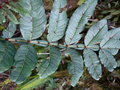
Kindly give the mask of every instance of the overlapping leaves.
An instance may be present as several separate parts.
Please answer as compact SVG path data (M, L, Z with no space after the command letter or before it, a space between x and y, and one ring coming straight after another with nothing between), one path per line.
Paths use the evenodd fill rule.
M97 4L97 0L86 0L86 2L77 8L70 19L68 26L66 31L67 21L67 17L66 10L61 11L61 9L65 7L66 5L66 1L64 0L54 0L53 9L52 7L50 18L48 32L47 38L48 42L40 43L40 40L31 41L43 46L43 44L45 44L44 46L50 45L54 45L55 46L50 46L50 59L44 59L39 68L38 74L42 79L47 77L54 73L58 68L61 60L61 54L60 47L69 47L72 48L69 52L71 58L71 62L68 65L68 70L69 72L72 76L71 81L71 85L74 86L76 85L83 73L84 69L84 63L88 71L94 79L99 80L102 75L102 69L101 64L103 64L106 69L111 72L117 67L117 64L115 59L114 56L118 51L120 48L120 28L116 28L111 30L108 30L107 20L104 19L99 21L90 28L87 33L84 40L84 43L80 44L75 44L78 43L82 36L81 32L84 30L85 25L88 21L88 20L92 15ZM0 68L2 68L0 72L3 72L8 69L14 64L15 68L13 70L12 68L11 76L10 76L13 81L19 84L26 80L30 75L32 70L34 69L37 62L37 55L35 50L32 46L27 44L25 45L21 45L16 54L15 55L15 49L13 45L8 42L2 42L4 41L0 42L0 54L1 52L0 58L1 56L0 63ZM44 33L47 21L46 18L42 0L23 0L22 2L22 6L28 11L29 15L21 14L20 25L20 30L22 35L25 40L31 40L39 38ZM11 29L15 29L14 24L13 24L11 28L10 29L9 26L6 33L6 29L3 33L4 38L10 38L14 35L13 34L15 31L11 33ZM63 45L56 43L52 42L56 42L61 39L64 35L64 34L66 30L65 39L65 44L67 44L68 45ZM15 24L16 22L17 24L17 20L8 10L9 14L9 19L13 19ZM79 50L83 50L83 58L81 53L79 53ZM10 63L7 62L9 57L10 59ZM12 54L11 55L11 51L14 51ZM0 13L1 16L4 13ZM15 62L14 59L14 54L15 56ZM76 50L74 49L78 49L78 51ZM66 50L65 48L63 49Z
M101 20L92 26L88 31L85 37L84 44L85 42L85 47L83 52L85 67L86 65L87 69L91 75L95 80L99 80L101 78L102 74L102 70L101 63L108 69L108 71L112 72L117 66L117 63L113 55L117 53L120 44L120 40L119 37L120 39L119 31L120 33L120 28L118 28L111 30L108 31L107 20L103 19L104 20ZM72 60L71 65L68 66L72 68L71 70L69 67L68 69L71 74L73 74L72 78L71 85L75 86L76 83L79 79L82 74L83 73L79 73L79 69L80 71L81 72L84 70L80 68L78 69L77 65L78 63L80 67L83 67L83 65L82 65L77 62L76 66L73 61L78 58L78 56L76 56L81 54L79 53L75 53L75 52L71 54L70 54L72 58ZM97 56L96 52L93 50L95 50L99 51L99 55ZM72 70L73 68L74 72L74 73L72 73ZM78 60L81 58L79 56L79 59ZM72 53L74 51L73 49ZM75 72L76 72L78 73L76 74ZM79 76L79 77L77 76L78 74ZM73 80L74 77L74 82ZM82 64L82 61L81 62Z
M94 48L94 45L99 45L101 47L97 49L101 49L99 50L99 57L100 57L100 60L98 59L98 57L95 52L89 49L85 49L85 51L84 50L85 64L88 69L89 72L92 75L93 78L97 80L99 80L100 77L101 77L102 72L101 72L101 66L100 66L101 64L98 62L101 61L102 64L110 71L113 71L115 67L116 68L117 67L117 63L114 57L114 58L112 53L116 53L116 47L120 45L119 42L120 40L118 40L120 37L115 34L120 34L118 33L120 31L120 28L115 29L108 31L107 21L106 20L102 20L96 23L95 25L93 25L89 30L85 38L85 41L84 41L86 46L86 48L90 48L90 47L93 47ZM88 58L86 58L86 55L88 55ZM96 71L100 71L96 73ZM110 45L107 47L107 45ZM91 70L91 69L94 69L94 70ZM94 63L92 64L93 61ZM116 42L115 40L117 40ZM111 41L113 41L113 43ZM110 43L112 43L111 45ZM106 45L106 47L104 45ZM114 50L114 52L112 50ZM86 54L85 52L87 52ZM87 62L86 60L88 60ZM115 41L115 44L114 41ZM92 60L92 61L89 61ZM91 66L90 63L91 63ZM117 32L115 33L115 32ZM114 43L114 45L113 44ZM111 50L111 49L113 49ZM117 51L119 51L117 50ZM98 60L96 61L96 60ZM98 69L96 70L96 69ZM95 71L93 72L93 71ZM113 32L114 32L114 33ZM112 37L112 38L111 38ZM119 47L118 47L119 48ZM114 49L115 49L115 50ZM92 72L91 71L92 71Z

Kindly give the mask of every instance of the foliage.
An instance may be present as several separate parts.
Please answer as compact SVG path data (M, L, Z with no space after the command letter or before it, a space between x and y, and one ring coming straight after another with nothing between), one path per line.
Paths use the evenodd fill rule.
M86 67L89 73L95 80L99 80L102 76L102 65L104 65L108 71L112 72L117 66L117 63L114 57L118 52L120 48L120 28L115 28L111 30L108 30L108 26L106 18L99 21L90 27L90 28L87 32L87 34L84 33L85 27L88 22L89 18L93 15L95 8L98 2L98 0L87 0L75 10L68 23L67 13L67 9L65 8L66 4L66 0L54 0L53 9L52 7L50 18L48 21L48 28L47 26L47 20L42 0L22 0L20 1L15 3L11 2L8 4L2 4L2 8L0 10L0 23L2 23L6 20L8 19L11 21L8 26L7 29L3 30L2 34L3 34L1 38L0 39L0 72L3 72L9 69L10 69L12 65L14 67L11 71L10 79L18 84L24 83L32 73L32 71L36 71L37 75L39 75L39 79L34 81L35 80L29 82L24 88L27 88L28 84L35 84L35 86L39 85L38 81L42 81L45 82L47 77L48 78L53 76L53 75L59 67L60 63L62 59L62 53L67 51L68 52L71 59L70 63L68 65L68 71L71 76L71 85L74 86L76 85L82 75L83 75L84 69ZM33 44L47 48L50 52L50 58L49 56L43 59L38 62L38 56ZM14 37L14 34L16 30L16 24L19 24L22 37ZM40 40L40 39L46 30L47 28L48 32L47 36L45 33L45 40ZM18 21L14 14L15 12L19 14L20 18L20 22L18 22ZM14 44L9 42L14 42L19 43L20 47L15 46ZM82 42L81 38L85 40ZM60 10L64 8L66 9L64 10ZM5 16L7 16L7 19L5 19ZM84 51L81 54L80 51Z
M42 78L42 79L37 76L37 77L24 83L17 87L17 90L21 90L32 89L38 87L38 86L43 84L51 79L50 77L44 78Z

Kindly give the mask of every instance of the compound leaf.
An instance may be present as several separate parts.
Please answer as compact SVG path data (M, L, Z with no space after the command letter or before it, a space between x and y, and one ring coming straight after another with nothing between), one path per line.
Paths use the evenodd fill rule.
M72 49L69 51L71 58L72 61L68 64L68 70L71 75L72 75L71 84L73 86L75 86L79 80L83 73L83 67L84 67L83 63L83 59L81 55L79 54L81 53L77 53L79 52L74 49Z
M55 0L53 5L53 9L51 11L50 20L49 25L47 38L49 42L53 42L57 41L63 37L64 35L68 20L67 17L66 10L60 12L60 8L61 9L65 7L67 3L66 0Z
M30 15L28 16L22 16L22 18L20 20L20 28L22 35L25 40L30 40L39 38L43 33L45 31L46 23L47 22L46 19L45 11L44 9L42 0L25 0L23 1L24 3L23 7L27 10L29 11Z
M99 80L102 74L102 70L101 65L97 56L95 52L89 49L85 49L83 55L84 53L84 59L85 65L87 68L89 72L95 80Z
M11 76L10 77L12 81L17 82L15 83L19 84L26 80L29 75L30 75L32 70L34 69L37 62L37 53L35 49L30 45L21 45L19 49L18 49L16 54L15 57L15 65L14 63L15 67L12 71L11 74Z
M99 52L99 55L101 63L111 72L115 69L114 68L118 67L117 66L117 63L115 59L112 55L110 51L109 53L109 51L105 49L101 49Z
M50 75L54 73L57 69L60 63L61 59L61 53L59 49L60 48L54 47L51 46L50 49L50 59L48 60L43 61L39 68L39 74L40 78L45 78Z
M67 45L71 44L75 44L76 43L81 39L82 35L80 34L83 30L85 26L85 25L88 21L88 17L89 19L92 15L97 4L97 1L99 0L88 0L78 8L76 10L73 14L69 22L69 24L66 32L65 41Z
M3 72L7 70L13 65L14 61L14 56L16 52L16 50L14 46L14 45L9 42L5 41L0 41L0 73Z

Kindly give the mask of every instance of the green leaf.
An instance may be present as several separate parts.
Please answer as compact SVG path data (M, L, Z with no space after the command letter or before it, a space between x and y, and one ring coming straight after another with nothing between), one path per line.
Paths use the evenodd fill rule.
M66 0L55 0L53 5L53 9L51 11L50 20L49 25L47 38L49 42L53 42L57 41L63 37L64 35L68 20L67 17L66 10L61 12L60 13L60 9L65 7L67 3Z
M66 32L65 41L67 45L72 44L74 44L79 43L77 42L81 39L82 35L80 34L84 29L85 25L88 21L88 17L89 19L93 14L95 8L97 4L97 1L99 0L88 0L78 8L76 10L73 14L69 22L69 24Z
M3 10L0 10L0 24L2 24L5 20L5 16L3 14Z
M39 38L43 33L45 31L46 23L47 22L46 19L45 11L44 9L42 0L24 0L25 6L24 4L24 8L28 10L30 14L30 16L22 16L22 18L20 20L20 30L24 39L26 40L30 40Z
M0 41L0 73L6 71L7 70L13 65L14 61L14 57L16 50L14 46L14 45L9 42L5 41Z
M30 90L35 88L45 83L51 79L50 77L44 78L42 79L38 77L36 78L35 78L31 80L30 81L25 83L17 88L17 90Z
M21 4L23 4L19 2L13 3L15 2L10 2L9 5L6 5L7 7L15 12L16 12L22 15L29 15L27 10L24 8L23 8Z
M72 63L71 61L68 65L68 70L71 75L72 75L71 84L73 86L75 86L79 80L83 73L83 67L84 67L83 63L83 59L81 55L79 54L81 53L77 53L79 52L74 49L71 49L69 52L71 57Z
M60 63L61 59L61 53L59 49L60 48L54 47L51 46L50 49L50 59L48 60L44 60L40 66L39 69L39 73L38 73L40 77L41 78L45 78L50 75L54 73L57 69Z
M13 11L12 13L9 9L5 9L4 11L9 19L15 24L19 24L18 20L17 19L13 13Z
M16 24L15 24L11 22L10 22L7 28L7 30L6 28L3 32L3 38L11 38L14 34L16 30Z
M86 0L78 0L80 1L76 4L78 5L82 5Z
M102 49L99 51L99 55L101 63L111 72L115 69L114 68L118 67L117 66L117 63L115 59L110 52L106 49Z
M100 46L101 48L105 48L116 49L120 49L120 28L116 28L111 30L107 33L106 34L103 40L101 41Z
M101 65L97 56L96 53L89 49L85 49L83 55L84 53L84 59L85 65L87 68L89 72L95 80L99 80L100 79L102 74L102 70Z
M108 28L107 21L108 20L104 19L102 20L101 20L92 26L89 30L86 36L85 37L85 41L84 39L85 45L86 46L92 46L96 44L99 44L104 37L107 32L108 32Z
M18 49L16 54L15 57L15 68L12 70L11 75L10 77L12 81L17 82L15 83L20 84L27 79L28 76L30 76L31 72L35 67L35 66L37 63L37 53L35 49L30 45L21 45L19 49Z

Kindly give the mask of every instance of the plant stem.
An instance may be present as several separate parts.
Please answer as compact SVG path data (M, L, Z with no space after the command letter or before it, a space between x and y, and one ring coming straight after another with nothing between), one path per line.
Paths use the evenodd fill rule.
M99 49L99 47L85 47L84 44L80 44L70 45L55 43L50 43L46 41L40 40L25 40L13 38L7 38L3 39L5 38L0 38L0 40L5 40L11 42L20 42L27 43L36 44L40 46L46 45L49 46L54 46L62 48L74 48L79 50L83 50L85 48L95 49Z

